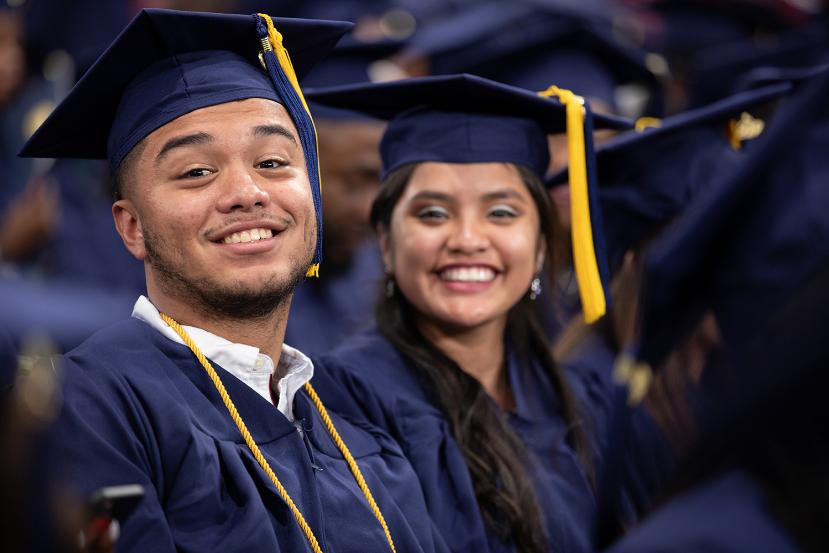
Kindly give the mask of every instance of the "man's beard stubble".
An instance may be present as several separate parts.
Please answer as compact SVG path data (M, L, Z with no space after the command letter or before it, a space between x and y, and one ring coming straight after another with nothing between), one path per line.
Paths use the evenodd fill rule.
M292 259L290 274L280 283L277 275L273 275L255 290L240 284L233 286L224 286L207 278L196 279L186 276L173 262L170 248L145 228L144 239L148 260L158 275L158 282L167 294L189 301L195 309L214 319L228 318L237 320L266 318L291 298L296 287L303 279L312 259L313 253L306 260ZM178 258L183 259L179 252Z

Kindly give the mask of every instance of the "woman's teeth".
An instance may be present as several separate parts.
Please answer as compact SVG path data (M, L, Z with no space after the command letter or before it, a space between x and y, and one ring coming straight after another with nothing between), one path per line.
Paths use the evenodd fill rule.
M466 267L462 268L453 268L444 270L440 272L440 278L447 281L468 282L489 282L495 278L495 271L489 268L483 267Z

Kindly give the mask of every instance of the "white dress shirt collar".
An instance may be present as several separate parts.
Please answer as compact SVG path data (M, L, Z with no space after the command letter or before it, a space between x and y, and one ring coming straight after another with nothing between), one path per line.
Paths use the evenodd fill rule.
M275 370L273 362L269 356L260 353L258 348L244 344L234 343L199 328L182 325L207 358L219 365L257 392L262 398L271 403L271 377ZM313 365L310 359L299 351L287 345L283 344L279 362L280 373L286 375L275 383L275 391L278 395L277 409L293 422L293 401L296 394L313 376ZM182 339L161 317L159 312L149 299L142 295L135 304L132 316L148 324L170 340L183 345Z

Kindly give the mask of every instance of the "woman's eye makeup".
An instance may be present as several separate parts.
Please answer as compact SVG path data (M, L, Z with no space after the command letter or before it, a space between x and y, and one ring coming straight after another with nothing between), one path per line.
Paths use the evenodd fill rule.
M447 218L449 214L448 210L442 207L438 206L427 206L416 211L416 215L419 219L424 220L441 220Z
M504 204L500 204L492 206L488 209L487 214L492 217L508 219L509 218L516 218L519 214L518 210L511 206Z

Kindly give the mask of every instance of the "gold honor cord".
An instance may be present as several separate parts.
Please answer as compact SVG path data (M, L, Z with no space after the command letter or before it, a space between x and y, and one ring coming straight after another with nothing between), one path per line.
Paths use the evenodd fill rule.
M585 320L588 324L594 322L603 316L606 310L606 300L596 257L592 229L587 174L585 140L594 138L584 136L584 99L570 91L553 85L537 94L543 97L555 96L565 106L569 164L569 180L571 208L571 231L575 271Z
M181 338L193 353L210 377L230 415L238 428L247 446L292 512L299 525L309 542L314 553L322 553L322 550L313 532L301 512L279 480L255 442L214 368L182 326L166 314L160 313L162 318ZM329 433L345 459L372 511L380 523L392 552L396 551L388 526L353 456L337 431L322 402L309 382L303 387L318 411Z

